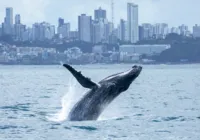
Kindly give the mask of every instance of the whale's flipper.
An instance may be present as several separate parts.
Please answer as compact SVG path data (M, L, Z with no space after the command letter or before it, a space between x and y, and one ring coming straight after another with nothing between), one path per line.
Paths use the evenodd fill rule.
M91 88L89 89L96 87L97 85L97 84L93 82L88 78L82 75L81 72L77 72L74 68L67 64L63 64L63 66L69 70L81 85L86 88Z

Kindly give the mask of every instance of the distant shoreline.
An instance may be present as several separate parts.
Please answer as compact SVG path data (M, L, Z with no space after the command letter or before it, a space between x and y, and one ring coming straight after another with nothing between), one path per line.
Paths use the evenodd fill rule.
M200 62L198 63L199 62L193 63L136 63L132 62L134 63L91 63L83 64L79 63L81 64L76 64L70 63L68 64L75 65L115 65L119 64L117 65L123 64L121 65L125 64L123 65L131 64L146 65L187 65L200 64ZM54 64L10 64L0 63L0 66L51 66L62 65L58 63Z

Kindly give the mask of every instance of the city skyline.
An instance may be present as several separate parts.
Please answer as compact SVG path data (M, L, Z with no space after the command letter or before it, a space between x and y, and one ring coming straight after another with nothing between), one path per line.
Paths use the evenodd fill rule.
M7 0L9 1L1 2L0 9L0 22L4 22L3 21L5 14L5 7L13 7L13 11L14 15L16 14L20 14L22 19L22 23L28 25L29 27L36 22L40 22L45 21L57 26L57 19L60 17L64 18L66 21L71 23L71 29L73 30L78 29L78 21L77 16L84 13L90 16L94 19L94 9L101 7L107 11L107 16L109 21L111 21L111 1L106 1L88 0L84 2L79 0L72 1L68 2L62 0L58 2L50 0L37 0L33 2L30 0L21 0L17 1L11 0ZM144 23L152 23L150 24L159 23L167 23L171 26L177 26L183 24L188 25L191 31L193 25L200 22L200 18L197 18L198 10L197 3L200 3L196 0L196 4L192 3L188 0L184 1L184 3L180 0L174 1L170 0L166 2L159 0L134 0L130 1L115 1L115 5L114 12L115 18L114 22L116 27L120 19L124 19L127 20L126 11L126 6L127 2L133 2L139 6L139 24ZM59 9L57 13L56 9Z

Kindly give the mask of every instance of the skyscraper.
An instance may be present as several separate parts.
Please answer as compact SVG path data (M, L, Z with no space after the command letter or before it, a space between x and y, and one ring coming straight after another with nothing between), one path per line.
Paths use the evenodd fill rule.
M53 25L52 24L49 28L50 32L51 36L50 34L51 38L50 36L51 40L55 35L55 26Z
M141 28L140 26L140 40L147 40L153 37L154 31L153 33L154 29L153 31L154 28L152 27L154 26L149 23L144 23L143 23ZM142 30L142 34L141 32Z
M193 26L193 35L195 38L199 38L200 36L200 26L196 24L197 25Z
M158 23L154 25L153 29L153 33L156 37L157 38L164 38L168 33L168 24L164 23Z
M188 26L187 26L183 24L180 26L179 27L181 35L184 35L185 37L186 33L190 30L188 30Z
M6 8L6 24L13 25L13 8L9 7L10 8Z
M91 42L91 29L92 17L90 16L86 16L86 14L80 14L82 15L78 16L78 26L79 36L79 40L87 42Z
M103 20L98 20L100 21L94 21L92 25L92 42L95 43L99 43L105 40L105 25Z
M39 40L40 34L40 32L39 23L36 23L32 25L32 36L31 40L35 41L38 40Z
M136 5L132 3L127 3L127 20L128 24L127 22L128 26L128 41L130 41L132 43L136 43L139 39L139 33L138 29L139 31L138 27L139 29L138 24L138 5Z
M112 22L108 22L108 20L106 24L105 22L105 27L104 28L105 32L104 30L106 42L108 43L109 41L109 36L112 35L113 30L113 26Z
M13 8L9 7L10 8L6 8L6 15L5 20L5 24L4 28L5 34L11 35L13 32Z
M101 7L98 8L100 9L95 10L94 13L95 20L106 19L106 10L101 9Z
M2 36L3 32L2 26L0 26L0 36Z
M70 23L64 23L62 26L58 27L57 31L58 33L61 37L62 38L69 38L70 37L69 33L70 35Z
M15 24L21 24L21 18L19 14L18 13L15 17Z
M21 24L15 24L14 27L14 31L15 39L18 40L22 40L22 36L24 31L25 33L26 26Z
M140 41L144 39L144 30L143 26L139 26L139 39Z
M25 30L26 27L25 26L21 24L21 18L19 14L17 14L16 16L15 14L15 19L14 30L13 30L15 37L15 39L20 40L22 40L22 35Z
M122 19L121 18L120 23L119 34L119 38L121 41L125 41L126 33L126 21Z
M58 27L62 27L60 26L64 25L64 19L63 18L59 18L58 21Z

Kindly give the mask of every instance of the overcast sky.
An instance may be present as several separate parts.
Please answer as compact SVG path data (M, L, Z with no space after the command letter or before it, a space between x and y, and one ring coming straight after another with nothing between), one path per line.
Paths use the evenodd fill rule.
M58 17L63 17L66 22L70 22L72 29L77 29L77 20L79 19L76 17L82 13L85 13L94 17L94 10L101 6L103 9L107 10L107 16L110 21L111 17L111 0L0 0L0 22L2 22L5 16L5 7L14 7L14 14L21 14L22 23L29 25L29 26L35 22L39 22L46 21L52 24L57 25L57 21ZM177 26L183 23L191 27L196 23L200 23L200 10L199 6L200 4L200 0L115 0L115 6L114 10L115 16L115 23L119 23L120 18L127 19L126 9L127 5L127 2L132 2L139 5L139 23L143 23L148 22L148 23L165 22L172 26Z

